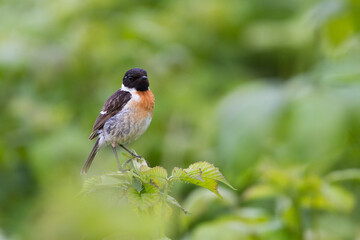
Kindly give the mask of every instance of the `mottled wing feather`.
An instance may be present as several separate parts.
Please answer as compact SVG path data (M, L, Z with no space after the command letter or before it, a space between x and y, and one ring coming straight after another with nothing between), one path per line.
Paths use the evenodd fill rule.
M103 114L99 114L98 118L96 120L91 134L89 138L91 140L95 138L99 133L98 132L104 125L107 120L122 110L123 108L131 98L131 93L120 89L114 93L105 103L102 109Z

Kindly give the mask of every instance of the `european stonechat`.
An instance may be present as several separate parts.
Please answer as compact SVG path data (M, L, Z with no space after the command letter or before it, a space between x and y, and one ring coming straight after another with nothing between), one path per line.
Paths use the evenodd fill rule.
M155 102L154 96L149 88L149 82L146 70L139 68L134 68L127 71L124 76L123 79L122 87L113 94L105 103L99 115L96 120L91 134L89 138L91 140L98 137L90 154L82 169L81 173L86 174L96 154L100 148L106 145L111 144L114 153L120 169L121 167L116 150L116 146L118 145L127 151L132 155L136 157L141 157L136 155L125 147L124 145L132 142L142 135L148 128L152 119Z

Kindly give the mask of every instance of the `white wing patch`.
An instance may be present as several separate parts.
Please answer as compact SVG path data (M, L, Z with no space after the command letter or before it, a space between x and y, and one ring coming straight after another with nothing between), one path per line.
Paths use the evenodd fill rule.
M105 111L101 111L100 114L104 115L104 114L108 113Z

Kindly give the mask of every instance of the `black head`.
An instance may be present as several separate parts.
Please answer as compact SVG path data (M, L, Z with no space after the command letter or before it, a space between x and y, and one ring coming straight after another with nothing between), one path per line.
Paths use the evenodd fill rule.
M138 68L134 68L129 70L125 73L123 80L123 85L128 88L134 88L138 91L144 91L148 90L149 86L149 82L147 77L147 73L144 69Z

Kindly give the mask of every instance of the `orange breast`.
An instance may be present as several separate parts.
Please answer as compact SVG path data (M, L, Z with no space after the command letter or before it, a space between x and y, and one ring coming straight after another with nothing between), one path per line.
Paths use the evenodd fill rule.
M150 113L151 113L151 117L153 115L153 111L155 103L155 99L154 96L150 90L146 90L148 91L138 91L136 92L139 96L141 99L139 103L138 107L144 110L145 112Z

